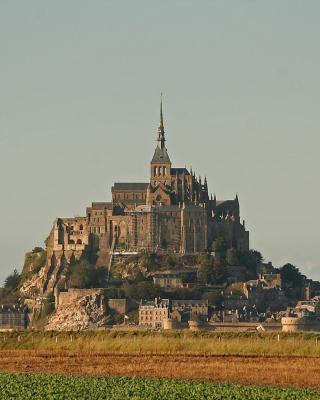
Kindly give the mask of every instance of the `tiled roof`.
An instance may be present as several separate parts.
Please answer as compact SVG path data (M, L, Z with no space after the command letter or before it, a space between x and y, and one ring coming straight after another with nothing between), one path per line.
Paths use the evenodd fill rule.
M167 150L165 147L161 148L158 146L157 146L153 157L151 163L171 163L170 159L168 155Z
M171 168L171 174L172 176L177 174L179 175L183 175L181 174L185 173L185 175L190 175L189 171L185 168Z
M129 183L117 182L113 184L112 191L146 191L148 187L149 183Z

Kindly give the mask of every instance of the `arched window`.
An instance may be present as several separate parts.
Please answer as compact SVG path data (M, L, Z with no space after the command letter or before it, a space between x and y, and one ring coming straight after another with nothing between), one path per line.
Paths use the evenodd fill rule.
M161 167L158 167L158 176L161 176Z
M157 176L157 167L154 167L154 176Z
M83 225L81 223L79 229L81 232L83 229Z
M164 165L163 170L163 174L165 177L166 173L166 167Z
M82 243L81 239L78 239L76 243L78 244L82 244Z

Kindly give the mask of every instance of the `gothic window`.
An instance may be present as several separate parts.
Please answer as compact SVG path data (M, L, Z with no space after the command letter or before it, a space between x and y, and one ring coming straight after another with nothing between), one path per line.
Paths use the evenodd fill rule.
M79 228L80 231L84 230L83 229L83 225L81 224Z
M163 174L165 177L166 173L166 167L164 165L163 170Z
M77 242L77 244L82 244L82 243L81 239L78 239Z

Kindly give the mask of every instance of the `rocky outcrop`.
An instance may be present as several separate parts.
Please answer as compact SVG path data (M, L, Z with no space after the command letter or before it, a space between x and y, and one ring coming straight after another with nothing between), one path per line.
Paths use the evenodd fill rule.
M35 299L43 294L43 284L45 273L45 267L42 267L40 271L32 276L23 283L20 289L20 293L22 297L31 299Z
M100 327L105 326L109 319L109 317L106 312L105 302L103 292L99 290L91 290L89 294L87 289L85 296L79 295L75 301L58 306L55 312L51 315L45 328L47 330L62 330L75 331L89 329L94 329Z

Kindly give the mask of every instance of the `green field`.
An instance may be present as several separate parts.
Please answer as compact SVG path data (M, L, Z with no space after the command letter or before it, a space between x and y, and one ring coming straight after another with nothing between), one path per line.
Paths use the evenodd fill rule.
M308 356L320 356L320 333L283 333L269 332L262 333L250 332L227 333L178 331L164 332L138 331L110 331L59 332L27 331L22 332L0 333L0 350L7 350L24 349L28 350L87 351L122 353L178 353L223 355L285 355Z
M214 384L198 381L156 379L99 377L85 377L54 375L16 374L0 374L0 399L37 400L48 399L52 400L73 399L103 400L101 399L116 400L191 400L203 399L240 400L260 399L307 400L320 399L320 392L303 389L293 389L273 388L220 384Z

